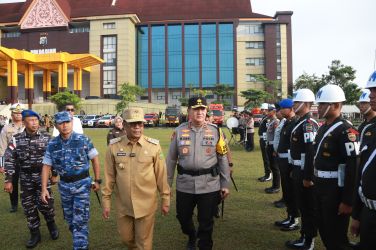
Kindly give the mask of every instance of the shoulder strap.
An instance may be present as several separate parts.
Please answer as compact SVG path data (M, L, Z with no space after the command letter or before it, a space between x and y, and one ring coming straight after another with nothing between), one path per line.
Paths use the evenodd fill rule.
M376 149L375 149L370 156L368 160L364 166L362 170L362 176L363 174L370 164L373 159L375 158L376 154Z
M367 124L363 129L361 132L360 140L360 144L362 144L363 137L365 132L367 129L369 127L375 124L373 123L369 123L371 124Z
M292 135L298 127L304 123L307 119L304 119L296 125L293 129L290 136L290 140L291 142Z
M343 124L343 123L344 122L340 121L336 123L329 128L324 135L321 140L317 148L316 153L314 157L315 160L317 156L320 149L321 144L326 137L327 137L329 133L333 132L337 127Z

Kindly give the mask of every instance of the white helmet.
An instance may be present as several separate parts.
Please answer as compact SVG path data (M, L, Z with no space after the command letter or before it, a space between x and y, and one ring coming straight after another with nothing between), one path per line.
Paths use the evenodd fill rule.
M346 101L346 98L344 92L341 87L331 84L329 84L324 86L317 92L316 97L316 102L319 103L335 103L342 102Z
M370 94L370 90L369 89L365 89L363 90L358 102L360 103L361 102L368 102L368 103L370 102L370 98L369 96Z
M293 98L293 102L315 102L315 96L313 92L309 89L300 89L295 92L294 91Z
M367 90L368 88L372 88L376 87L376 72L375 70L371 76L370 76L368 81L366 85Z
M11 105L10 110L11 111L14 113L21 113L24 109L23 105L19 103L15 103Z
M261 108L259 109L268 110L269 104L267 103L262 103Z

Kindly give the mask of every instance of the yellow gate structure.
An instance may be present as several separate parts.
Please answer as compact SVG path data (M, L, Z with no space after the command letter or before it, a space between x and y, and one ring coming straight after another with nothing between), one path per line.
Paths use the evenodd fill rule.
M81 96L82 86L82 72L85 71L90 72L90 67L103 63L104 60L92 54L71 54L66 52L62 52L47 54L36 54L23 50L11 49L0 46L0 76L7 76L7 92L8 96L7 101L9 103L15 103L18 99L18 74L24 74L25 84L25 99L27 99L29 107L31 107L34 99L34 72L39 71L43 71L43 96L46 101L51 94L51 73L54 72L58 74L58 87L59 91L65 91L68 87L68 69L74 69L74 87L73 92L79 96Z

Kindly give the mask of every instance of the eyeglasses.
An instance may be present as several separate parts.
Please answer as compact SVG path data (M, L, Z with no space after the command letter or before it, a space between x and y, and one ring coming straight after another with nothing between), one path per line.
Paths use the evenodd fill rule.
M76 110L74 109L66 109L66 111L70 112L74 112Z

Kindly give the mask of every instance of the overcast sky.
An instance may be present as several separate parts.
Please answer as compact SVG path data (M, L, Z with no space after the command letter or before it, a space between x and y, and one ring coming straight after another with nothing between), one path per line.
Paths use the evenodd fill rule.
M376 19L374 15L376 4L376 0L251 0L253 12L273 16L276 11L281 11L290 10L294 12L292 19L293 53L293 68L294 80L304 72L321 76L321 74L328 72L328 66L333 59L338 59L346 65L350 65L357 71L356 76L356 83L363 88L374 69L374 63L376 51ZM0 0L0 3L11 2L20 2L16 0Z

